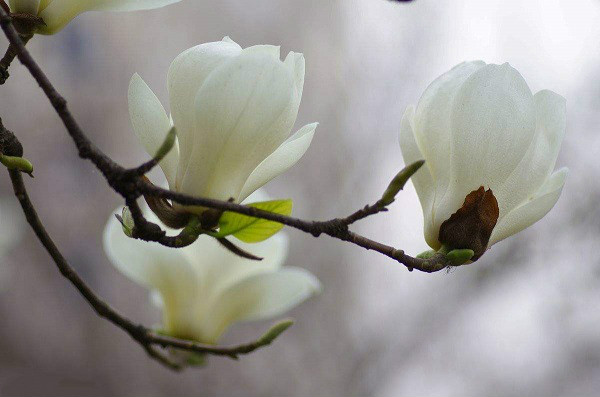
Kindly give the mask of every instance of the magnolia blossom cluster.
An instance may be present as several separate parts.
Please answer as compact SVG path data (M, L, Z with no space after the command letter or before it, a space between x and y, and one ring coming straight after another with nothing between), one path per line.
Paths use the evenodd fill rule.
M462 63L435 80L425 91L416 107L408 107L401 122L399 140L406 164L425 159L425 164L412 178L423 209L425 241L436 251L445 252L456 249L469 251L469 259L476 260L492 245L539 221L557 203L567 176L567 168L554 169L566 126L565 99L548 89L533 94L520 74L508 64L494 65L479 61ZM244 49L227 36L221 41L202 44L182 52L171 64L167 77L170 115L138 73L131 78L128 94L129 113L135 135L151 157L156 155L175 130L175 142L159 163L170 190L194 196L245 203L267 199L258 189L297 163L311 145L317 123L307 124L290 135L296 121L304 87L305 65L304 54L290 52L282 62L279 46L255 45ZM216 239L202 234L194 244L178 250L129 238L114 218L105 226L104 248L113 265L129 278L151 290L163 314L163 331L172 336L215 345L229 326L237 322L277 317L320 291L321 285L314 275L303 269L283 266L289 241L282 233L254 245L238 244L264 259L260 263L242 258L223 248ZM11 13L39 17L32 33L55 34L80 13L94 10L127 11L162 7L180 0L8 0ZM190 219L198 219L207 208L183 206L168 202L159 208L150 198L144 216L163 227L183 228Z
M423 207L426 241L434 249L471 249L475 261L493 244L520 231L542 218L557 202L568 170L553 171L565 130L565 100L557 94L545 90L533 95L520 74L508 65L487 65L482 62L470 62L459 65L433 82L424 93L417 106L408 108L401 122L400 145L406 164L425 158L425 166L414 175L413 181ZM173 61L167 75L171 114L167 114L157 97L136 73L131 80L129 91L129 109L134 131L149 154L156 153L172 127L177 131L177 143L160 164L171 190L205 197L242 202L257 189L295 164L307 150L313 138L316 124L309 124L288 138L295 121L302 93L305 67L303 54L290 52L284 62L280 60L279 47L263 45L243 49L227 37L223 41L199 45L184 52ZM204 237L190 248L177 251L143 244L125 237L112 221L108 226L105 244L113 263L131 278L159 292L163 303L166 330L173 335L211 343L216 341L227 326L238 320L265 317L267 313L279 313L318 291L318 282L310 274L296 270L274 270L281 264L282 236L267 240L266 268L249 263L217 247L214 241ZM226 288L210 275L217 262L222 270L217 275L229 281ZM245 276L259 274L273 281L247 284ZM200 214L204 209L175 206L176 211Z
M471 260L479 259L491 245L520 231L541 219L558 202L568 169L553 171L566 127L565 99L547 89L533 94L520 74L507 64L492 66L479 61L462 63L432 82L415 107L408 107L401 122L400 145L406 164L425 159L425 165L412 178L423 209L425 239L433 249L445 252L455 249L472 251ZM243 48L226 36L222 41L202 44L183 52L170 65L167 80L170 115L138 73L131 78L128 96L130 117L136 137L152 157L161 149L173 130L176 134L175 143L159 163L170 190L191 195L242 203L259 188L297 163L311 145L317 123L307 124L290 136L297 116L304 86L305 62L302 54L290 52L282 62L278 46L262 45ZM287 250L287 238L281 234L251 247L253 252L266 258L258 265L220 248L215 239L203 236L189 247L177 250L146 244L126 236L116 222L110 220L105 233L105 249L114 265L131 279L155 291L163 311L165 331L171 335L214 344L233 322L277 316L320 290L319 280L305 270L281 267ZM161 7L179 0L9 0L11 13L37 16L44 22L36 26L34 33L51 34L57 32L80 13L93 10L128 11ZM145 215L159 224L180 227L207 209L167 203L161 207L151 202Z

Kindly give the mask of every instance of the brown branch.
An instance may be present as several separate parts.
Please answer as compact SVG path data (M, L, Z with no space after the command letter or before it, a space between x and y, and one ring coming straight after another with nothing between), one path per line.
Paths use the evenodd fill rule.
M33 37L33 33L37 27L45 25L41 18L30 14L10 14L10 9L3 0L0 4L3 11L11 15L14 24L24 45ZM9 76L8 70L12 62L15 58L17 54L17 47L10 42L9 45L4 55L0 61L0 85L4 84Z
M0 6L6 13L10 13L10 9L6 2L4 0L0 0Z

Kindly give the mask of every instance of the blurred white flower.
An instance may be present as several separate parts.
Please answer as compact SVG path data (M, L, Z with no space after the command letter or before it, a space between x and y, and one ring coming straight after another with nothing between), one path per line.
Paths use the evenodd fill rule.
M125 235L120 224L111 216L106 226L104 234L104 249L114 266L132 280L152 290L154 301L159 303L162 309L164 330L171 336L212 344L216 343L229 326L236 322L266 319L281 315L321 290L321 285L316 277L304 269L293 267L282 267L288 251L288 239L282 232L263 242L251 245L251 252L264 258L261 262L248 260L235 255L225 249L214 238L202 236L191 246L180 249L169 248L156 244L151 244L130 238ZM158 219L149 210L144 213L149 220L159 223ZM244 249L250 246L243 243L237 243Z
M495 65L477 61L460 64L434 81L423 94L416 108L410 106L404 114L399 139L405 163L426 159L425 165L412 179L423 209L426 241L433 249L439 249L442 244L457 245L455 241L467 241L470 234L488 235L481 238L479 256L489 246L526 228L541 219L557 202L567 175L566 167L553 172L566 127L566 113L565 98L546 89L533 95L522 76L508 64Z
M47 34L54 34L60 30L75 17L80 14L87 11L131 11L157 8L180 1L181 0L9 0L9 5L11 12L35 15L41 17L46 25L36 30L36 33Z
M280 59L280 50L278 46L260 45L243 49L227 37L221 41L202 44L183 52L172 62L168 74L168 83L171 111L171 119L155 95L138 74L133 75L129 89L129 110L134 131L149 154L154 156L172 125L176 127L178 143L160 163L171 190L204 197L241 202L254 191L295 164L309 148L317 123L307 125L288 138L297 116L304 83L305 62L302 54L290 52L283 63Z

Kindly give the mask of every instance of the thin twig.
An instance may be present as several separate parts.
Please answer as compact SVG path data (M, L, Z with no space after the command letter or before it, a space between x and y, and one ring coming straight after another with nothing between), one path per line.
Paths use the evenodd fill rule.
M0 85L4 84L10 75L8 70L12 62L17 55L17 51L14 45L10 43L6 51L4 56L0 60ZM21 35L21 40L25 45L33 36L31 35Z

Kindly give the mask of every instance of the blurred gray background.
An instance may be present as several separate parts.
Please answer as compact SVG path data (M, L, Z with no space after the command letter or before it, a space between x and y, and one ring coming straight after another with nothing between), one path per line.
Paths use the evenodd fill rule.
M420 0L407 4L376 0L186 0L162 10L122 14L87 13L53 37L35 37L28 47L69 103L74 114L93 140L119 162L132 166L148 158L132 134L127 108L127 85L133 72L139 72L167 107L166 73L172 58L189 47L229 35L243 46L266 43L282 45L282 52L299 51L307 56L306 81L297 127L311 121L321 122L312 145L303 160L287 174L266 186L274 197L294 197L296 216L321 219L344 215L377 198L388 181L403 165L396 138L404 107L417 101L425 87L436 77L463 60L481 59L496 63L509 62L523 74L534 92L548 87L568 99L568 130L557 166L567 165L571 171L561 198L554 210L537 225L499 244L474 265L432 275L408 272L405 268L381 256L326 237L317 238L288 229L292 242L288 264L307 267L323 281L325 292L291 312L298 322L271 347L235 361L212 357L208 368L172 373L147 358L143 350L122 331L99 317L60 275L29 229L0 262L0 395L55 395L323 396L593 396L600 390L600 264L599 235L600 111L600 2L595 0ZM80 161L63 128L41 91L20 64L14 63L8 83L0 88L0 115L23 142L27 156L36 166L36 178L26 181L41 216L68 259L101 296L130 317L151 326L160 318L147 301L147 292L118 273L107 260L101 248L101 233L108 216L120 202L91 164ZM389 213L362 221L355 230L415 254L424 250L421 209L412 185L401 194ZM269 324L255 323L233 327L222 342L237 343L257 337ZM0 196L14 203L7 175L0 179Z

